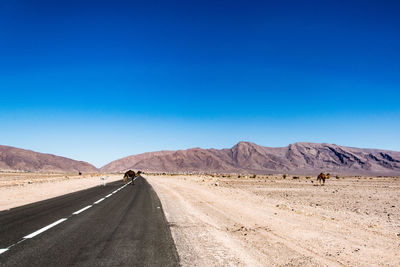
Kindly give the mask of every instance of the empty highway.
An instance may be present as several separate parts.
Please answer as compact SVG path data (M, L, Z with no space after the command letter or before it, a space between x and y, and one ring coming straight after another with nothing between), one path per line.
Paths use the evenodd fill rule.
M133 185L124 185L122 180L104 186L100 186L0 212L0 266L179 266L179 258L166 220L159 200L153 189L143 177L138 177Z

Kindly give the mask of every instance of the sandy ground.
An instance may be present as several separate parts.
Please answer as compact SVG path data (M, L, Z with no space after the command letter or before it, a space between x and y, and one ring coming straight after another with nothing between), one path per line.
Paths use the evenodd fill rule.
M400 178L366 177L330 178L325 186L318 186L312 182L313 178L300 177L299 179L276 177L237 178L202 176L146 176L161 199L183 266L400 266Z
M103 177L107 177L106 182L110 182L122 179L122 175L114 175L85 174L80 176L76 174L54 174L32 173L0 173L0 211L50 198L85 189L96 186L100 186L104 181L99 178Z

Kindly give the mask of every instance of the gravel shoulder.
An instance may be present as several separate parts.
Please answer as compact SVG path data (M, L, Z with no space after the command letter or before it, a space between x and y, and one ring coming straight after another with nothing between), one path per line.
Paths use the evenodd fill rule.
M183 266L366 266L400 266L400 179L379 177L348 177L328 180L326 186L318 186L311 178L303 177L295 178L270 177L243 178L200 176L169 176L147 175L146 179L150 182L161 200Z

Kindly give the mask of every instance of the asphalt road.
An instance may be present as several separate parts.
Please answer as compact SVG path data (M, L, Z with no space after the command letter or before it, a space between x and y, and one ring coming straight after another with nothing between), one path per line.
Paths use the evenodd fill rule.
M171 233L163 212L160 201L153 189L143 177L138 177L134 185L124 185L122 181L108 184L104 187L100 186L12 209L0 212L0 266L179 266L179 259Z

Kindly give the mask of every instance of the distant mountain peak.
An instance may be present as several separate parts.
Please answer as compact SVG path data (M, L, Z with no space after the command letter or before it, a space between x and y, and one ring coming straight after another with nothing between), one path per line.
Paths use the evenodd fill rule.
M239 142L234 146L258 146L258 145L252 142L245 141L241 141Z

